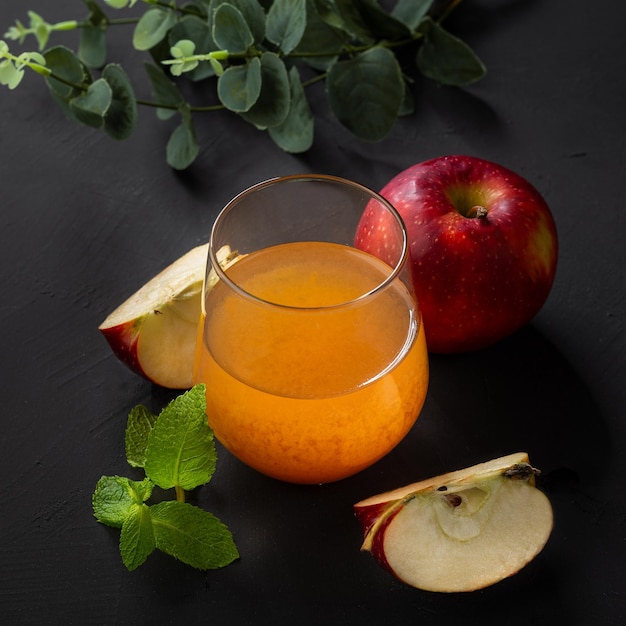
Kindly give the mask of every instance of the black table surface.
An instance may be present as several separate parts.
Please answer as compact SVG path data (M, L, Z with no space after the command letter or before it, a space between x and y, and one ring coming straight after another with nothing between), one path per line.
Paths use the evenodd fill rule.
M124 143L66 120L40 78L31 72L14 92L0 87L0 235L2 432L0 436L0 621L4 624L322 624L603 624L626 624L626 488L625 245L626 46L619 2L466 0L447 26L470 43L486 64L489 75L471 87L457 89L416 81L416 115L401 120L380 144L361 143L340 127L329 111L322 85L310 91L317 119L315 145L299 157L279 151L267 136L229 113L214 113L196 121L201 153L191 169L177 173L165 164L165 144L173 126L157 120L152 110L141 109L137 132ZM408 438L383 460L356 476L331 485L303 487L280 483L253 472L220 448L216 475L196 497L231 528L242 557L225 569L201 573L157 552L134 573L124 569L117 547L119 532L95 522L90 497L101 474L129 475L122 445L128 410L141 403L158 412L175 394L135 376L115 358L96 328L108 313L165 265L205 239L216 213L233 195L259 180L290 173L318 172L348 177L376 189L407 166L433 156L469 153L502 163L531 180L551 205L560 235L560 259L555 285L544 307L529 325L492 348L471 354L432 357L430 389L424 411ZM439 594L415 590L394 579L359 549L362 537L351 504L374 493L518 450L528 451L555 509L555 527L545 550L518 575L473 593ZM80 0L3 0L0 7L2 33L31 8L52 22L86 15ZM141 54L130 47L129 30L120 28L110 41L109 59L124 63L143 96L150 97ZM76 33L65 33L52 40L75 47Z

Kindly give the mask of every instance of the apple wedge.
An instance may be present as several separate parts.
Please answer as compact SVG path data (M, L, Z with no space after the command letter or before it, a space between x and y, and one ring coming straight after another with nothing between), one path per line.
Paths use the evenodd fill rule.
M99 328L116 356L132 370L158 385L174 389L186 389L192 387L192 375L197 329L201 313L201 302L208 250L208 243L194 248L168 266L112 312L102 323ZM217 252L218 260L223 267L227 267L239 257L226 246ZM212 269L207 278L207 282L217 281L217 276Z
M422 481L363 500L354 505L354 512L364 531L362 550L370 551L378 562L405 583L424 590L442 592L464 592L484 588L518 572L542 550L550 535L553 525L553 511L549 500L535 485L535 475L539 472L531 466L527 454L520 452Z

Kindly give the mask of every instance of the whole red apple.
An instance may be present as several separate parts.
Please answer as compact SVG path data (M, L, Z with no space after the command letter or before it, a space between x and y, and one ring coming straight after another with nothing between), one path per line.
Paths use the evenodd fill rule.
M436 353L454 353L481 349L509 335L530 321L544 304L552 286L557 266L558 244L555 224L548 205L537 190L521 176L501 165L471 156L454 155L435 158L410 167L393 178L379 193L396 207L407 227L414 285L422 313L429 351ZM365 210L355 236L355 246L384 260L394 258L385 237L387 213L381 212L373 202Z

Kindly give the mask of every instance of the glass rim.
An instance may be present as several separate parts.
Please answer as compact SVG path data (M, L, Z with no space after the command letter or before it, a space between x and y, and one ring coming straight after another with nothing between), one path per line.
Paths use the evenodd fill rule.
M254 184L235 195L219 212L212 226L208 244L208 257L210 264L206 271L213 269L220 281L224 282L228 287L243 297L264 305L296 311L320 311L336 309L356 305L370 298L385 289L399 277L408 261L409 246L407 229L404 221L395 207L385 198L377 192L358 182L337 176L322 174L294 174L274 177ZM217 228L224 217L233 210L241 198L261 189L281 183L299 181L322 181L334 183L362 191L385 207L393 217L398 225L402 234L402 247L400 256L394 266L390 266L391 272L373 288L352 299L330 305L312 306L297 306L279 303L259 297L245 290L229 277L217 258L217 251L220 246L215 246L214 239Z

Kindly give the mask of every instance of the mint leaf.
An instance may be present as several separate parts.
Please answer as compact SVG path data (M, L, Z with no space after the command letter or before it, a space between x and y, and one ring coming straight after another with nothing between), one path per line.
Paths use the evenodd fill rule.
M229 529L214 515L187 503L172 501L166 501L151 506L150 511L156 547L162 551L195 568L204 570L223 567L240 557Z
M124 521L121 531L120 540L120 550L123 562L129 571L134 570L143 563L155 548L155 537L151 517L150 508L144 504L139 505L135 504Z
M208 424L206 413L205 385L197 385L190 390L174 399L160 414L148 437L144 467L146 474L155 484L164 489L179 487L185 490L191 490L209 481L215 469L216 455L213 433Z
M157 420L157 416L150 411L144 405L138 405L131 410L128 417L127 426L125 436L125 445L126 457L129 464L134 467L144 467L145 461L145 453L148 440L148 436Z
M92 499L92 504L94 515L98 521L109 526L120 528L136 506L140 505L148 499L152 493L153 485L149 478L139 482L133 481L127 478L118 476L102 476L96 486Z
M101 476L91 497L94 515L99 522L121 529L119 546L122 560L128 570L135 570L157 548L191 566L203 570L219 568L227 565L240 556L229 530L218 518L196 506L184 503L184 491L192 489L209 481L215 469L216 455L212 431L208 424L206 412L205 385L198 385L169 403L157 417L142 405L136 406L129 414L126 432L126 451L128 462L132 465L145 468L146 478L140 482L117 476ZM155 485L167 489L175 486L177 500L147 505Z

